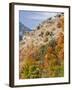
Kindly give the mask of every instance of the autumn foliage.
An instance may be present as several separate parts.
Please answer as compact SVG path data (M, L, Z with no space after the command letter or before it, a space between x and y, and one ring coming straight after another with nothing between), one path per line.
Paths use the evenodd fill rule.
M46 34L46 39L44 39L45 44L43 45L38 46L34 46L33 42L32 41L30 45L30 42L29 45L25 48L20 49L19 54L20 52L20 58L19 56L20 62L19 68L20 72L19 70L20 74L19 72L19 78L22 79L38 78L42 78L57 77L63 77L64 75L64 17L62 17L64 16L60 17L60 21L58 21L57 26L56 26L59 31L59 27L61 30L56 33L56 35L55 37L52 31L47 33ZM39 26L38 29L40 29ZM43 33L40 34L43 35Z

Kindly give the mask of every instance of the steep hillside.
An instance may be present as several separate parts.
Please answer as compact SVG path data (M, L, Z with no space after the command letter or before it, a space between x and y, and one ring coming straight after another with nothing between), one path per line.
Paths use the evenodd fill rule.
M30 31L32 32L28 32L24 34L21 42L20 43L19 49L20 48L19 52L20 54L19 53L20 63L20 77L21 79L32 78L38 78L55 77L63 77L64 75L64 15L65 14L61 13L44 21L35 28L37 29Z
M24 33L31 31L33 31L20 22L19 23L19 40L21 41L23 37Z

